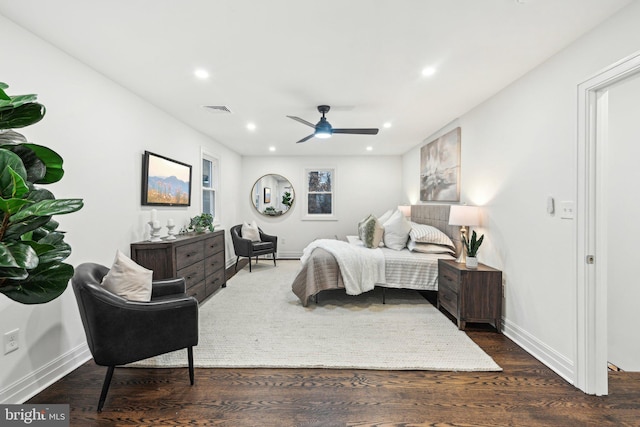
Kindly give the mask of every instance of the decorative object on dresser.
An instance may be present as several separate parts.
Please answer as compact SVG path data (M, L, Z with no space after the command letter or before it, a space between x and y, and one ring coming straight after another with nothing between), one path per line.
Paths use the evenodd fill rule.
M215 228L213 224L213 216L208 213L203 213L190 219L189 229L194 231L198 233L202 233L207 230L213 232Z
M463 243L467 233L467 226L472 226L479 225L479 212L478 207L463 205L452 205L450 209L449 218L449 225L460 226L460 234L461 240ZM467 251L465 250L464 245L457 260L460 263L465 263Z
M467 322L480 322L493 324L499 333L501 329L502 301L502 271L479 263L476 269L470 269L463 265L454 261L439 259L438 264L438 291L437 306L443 308L457 319L459 329L464 330Z
M186 279L186 293L196 297L200 303L218 289L226 286L225 267L225 245L224 230L213 231L215 232L197 234L191 233L179 235L173 240L155 243L145 242L131 243L131 258L137 263L144 267L153 271L153 280L181 277Z

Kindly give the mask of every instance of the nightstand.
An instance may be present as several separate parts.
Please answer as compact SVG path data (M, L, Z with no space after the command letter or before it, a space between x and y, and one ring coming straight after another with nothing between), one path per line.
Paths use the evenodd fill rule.
M437 306L443 308L457 319L458 328L464 331L466 322L480 322L493 324L498 332L501 332L502 298L502 271L480 264L474 269L468 269L464 263L458 263L452 260L442 260L438 261L438 291Z

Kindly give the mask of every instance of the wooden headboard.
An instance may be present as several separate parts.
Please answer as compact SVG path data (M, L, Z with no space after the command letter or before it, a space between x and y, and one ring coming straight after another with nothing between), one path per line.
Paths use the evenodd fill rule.
M461 253L462 245L459 226L453 226L448 224L449 218L450 205L411 205L411 220L416 223L430 225L435 227L442 231L451 238L456 248L456 257Z

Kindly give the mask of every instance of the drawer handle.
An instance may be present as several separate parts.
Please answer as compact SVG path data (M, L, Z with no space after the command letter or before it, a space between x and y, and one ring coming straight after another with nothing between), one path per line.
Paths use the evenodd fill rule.
M454 281L455 280L450 277L446 275L443 275L443 278L450 281Z

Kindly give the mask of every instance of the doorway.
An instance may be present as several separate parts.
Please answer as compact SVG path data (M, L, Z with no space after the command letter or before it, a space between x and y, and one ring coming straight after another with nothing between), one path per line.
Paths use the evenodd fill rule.
M637 76L640 71L640 52L614 64L578 86L578 96L577 199L577 277L576 302L577 324L575 386L589 394L604 395L608 394L607 363L608 350L607 269L607 213L612 199L608 198L606 173L602 173L607 160L609 113L609 89Z

